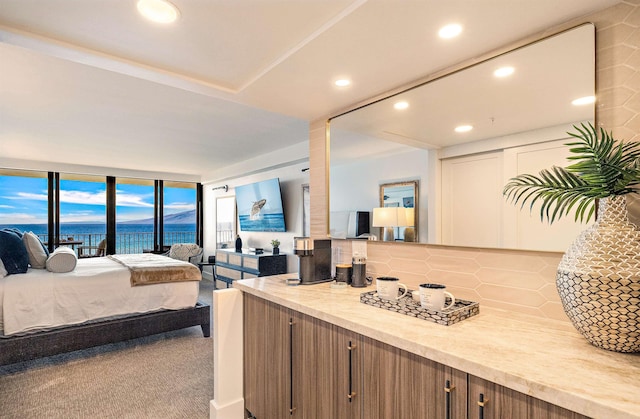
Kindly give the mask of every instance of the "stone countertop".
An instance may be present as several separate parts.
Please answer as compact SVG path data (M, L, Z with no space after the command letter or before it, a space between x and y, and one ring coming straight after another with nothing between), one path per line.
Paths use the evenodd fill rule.
M296 278L296 273L235 281L233 286L240 290L388 344L587 416L604 419L627 418L640 418L640 354L623 354L606 351L592 346L567 322L546 319L480 306L480 314L449 326L445 326L360 303L359 297L362 292L373 291L374 287L333 289L329 283L297 286L286 286L286 278Z

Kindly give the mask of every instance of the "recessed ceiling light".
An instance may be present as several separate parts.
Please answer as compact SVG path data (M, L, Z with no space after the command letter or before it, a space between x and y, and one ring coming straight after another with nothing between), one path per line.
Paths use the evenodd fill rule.
M596 100L595 96L588 96L584 97L578 98L572 101L572 105L580 106L584 105L593 104Z
M513 74L515 70L514 68L509 66L505 66L497 69L493 73L495 77L499 77L500 78L509 76Z
M335 81L334 84L339 87L345 87L350 85L351 83L351 81L347 79L339 79Z
M166 24L174 22L179 17L179 11L175 5L165 0L138 0L137 6L138 11L146 18L154 22Z
M458 24L448 24L440 29L438 33L438 35L442 38L447 39L455 37L459 35L462 31L462 26Z
M473 128L473 126L469 125L461 125L455 128L455 130L456 132L461 133L467 132L472 130Z
M409 106L408 102L404 101L399 101L394 104L394 108L398 110L403 110L408 108Z

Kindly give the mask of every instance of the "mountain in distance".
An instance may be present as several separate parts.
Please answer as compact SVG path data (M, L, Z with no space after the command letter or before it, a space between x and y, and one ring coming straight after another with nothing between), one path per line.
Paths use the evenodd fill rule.
M196 213L195 209L187 211L168 215L164 215L164 224L196 224ZM121 224L153 224L154 220L152 217L147 219L138 220L134 220L118 223Z

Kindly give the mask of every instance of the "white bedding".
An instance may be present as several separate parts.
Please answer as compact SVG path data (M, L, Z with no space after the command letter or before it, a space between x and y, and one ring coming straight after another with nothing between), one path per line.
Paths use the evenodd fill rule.
M74 271L67 273L54 273L41 269L29 269L27 274L8 275L0 280L0 328L7 335L33 330L81 323L90 320L119 315L147 312L162 309L181 309L195 306L198 297L199 285L198 281L177 282L131 287L129 270L119 263L105 257L96 258L80 259Z

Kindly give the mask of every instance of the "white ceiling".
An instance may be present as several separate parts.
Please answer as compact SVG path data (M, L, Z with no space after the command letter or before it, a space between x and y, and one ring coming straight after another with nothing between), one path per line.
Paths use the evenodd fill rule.
M367 98L576 17L615 4L618 0L282 0L173 0L181 13L180 19L169 27L150 23L138 16L135 0L0 0L0 157L199 175L284 147L308 141L308 121L329 116ZM435 35L442 24L460 22L465 29L460 37L445 42ZM335 88L332 83L338 77L350 77L354 83L348 88Z
M331 164L345 164L357 159L376 157L408 150L396 144L403 144L412 148L451 150L452 146L513 135L553 128L553 132L567 133L577 123L594 120L594 105L577 106L571 105L574 99L595 95L595 38L593 25L585 24L501 55L454 73L340 116L331 120ZM503 78L494 77L493 72L500 67L513 67L515 73ZM470 131L462 133L455 132L454 127L467 124L474 128ZM396 110L393 105L402 101L408 103L408 109ZM538 133L538 141L551 139Z

